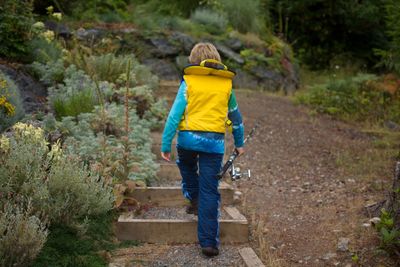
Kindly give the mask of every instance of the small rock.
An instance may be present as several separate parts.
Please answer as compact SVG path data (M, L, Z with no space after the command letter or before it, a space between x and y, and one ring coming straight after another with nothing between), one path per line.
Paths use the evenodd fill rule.
M385 127L386 127L391 130L396 131L400 131L400 125L392 121L387 121L385 122L384 123Z
M338 255L335 253L330 252L326 254L322 257L323 260L328 261L336 257Z
M310 259L313 257L310 256L308 256L303 259L306 261L312 260Z
M343 252L345 252L349 250L348 246L349 246L350 239L348 238L340 238L337 246L337 250Z
M374 217L369 220L369 221L372 226L376 225L376 224L380 223L381 219L378 217Z

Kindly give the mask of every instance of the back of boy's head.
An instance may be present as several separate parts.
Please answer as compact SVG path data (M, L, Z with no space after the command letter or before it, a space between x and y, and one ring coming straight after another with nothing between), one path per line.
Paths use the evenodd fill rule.
M217 60L221 62L221 58L216 48L213 44L209 43L197 43L193 48L190 54L189 58L189 62L192 64L198 65L204 60L208 59L212 59Z

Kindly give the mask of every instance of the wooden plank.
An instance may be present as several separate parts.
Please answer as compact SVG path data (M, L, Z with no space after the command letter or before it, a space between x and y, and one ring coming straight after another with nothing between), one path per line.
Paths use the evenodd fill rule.
M235 220L240 220L247 221L246 217L240 213L240 211L235 207L224 207L225 210L229 215L230 216Z
M166 207L187 205L188 203L186 199L183 196L181 187L148 187L146 188L136 188L129 196L134 198L142 203L150 203L156 206ZM234 193L233 189L225 183L221 183L219 190L221 194L221 205L232 205L234 201L233 197Z
M252 248L248 247L246 247L241 249L240 248L239 252L247 267L265 267L265 266L258 257Z
M116 235L119 240L135 240L148 243L165 244L178 244L197 243L197 220L181 220L137 219L133 219L120 217L116 224L115 231ZM232 220L220 220L220 239L223 244L243 243L248 241L248 222Z

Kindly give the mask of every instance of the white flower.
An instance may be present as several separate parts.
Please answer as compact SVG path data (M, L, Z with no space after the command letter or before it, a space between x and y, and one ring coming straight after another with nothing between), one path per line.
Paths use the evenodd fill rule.
M339 65L335 65L335 69L339 70L338 69L341 67Z

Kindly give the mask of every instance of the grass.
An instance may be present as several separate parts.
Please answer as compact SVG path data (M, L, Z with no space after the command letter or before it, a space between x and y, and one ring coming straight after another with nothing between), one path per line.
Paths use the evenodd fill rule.
M108 261L107 256L109 252L115 249L128 246L137 246L138 242L115 242L113 236L112 223L116 218L117 214L114 212L110 212L101 216L91 220L87 232L83 234L79 234L76 230L68 227L57 225L51 226L49 230L50 232L48 239L45 245L32 266L35 267L61 266L70 267L99 267L108 266Z
M338 167L342 169L344 173L347 177L351 177L356 180L363 180L368 182L372 190L381 191L387 189L393 176L393 163L399 159L400 137L400 132L392 132L382 127L376 126L364 127L361 131L371 137L371 142L362 146L358 149L351 149L339 152L336 157L336 163Z
M252 216L252 233L258 248L257 251L260 259L266 266L273 267L287 267L286 263L278 257L277 253L270 249L270 245L266 237L267 236L264 232L266 219L262 217L257 218L255 211Z

